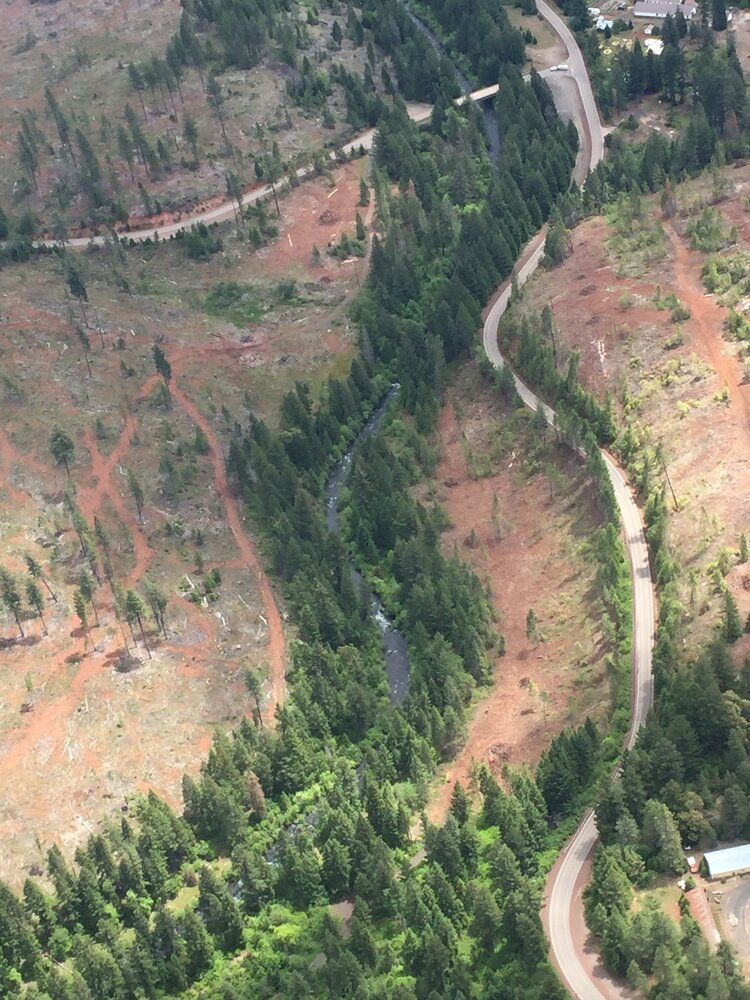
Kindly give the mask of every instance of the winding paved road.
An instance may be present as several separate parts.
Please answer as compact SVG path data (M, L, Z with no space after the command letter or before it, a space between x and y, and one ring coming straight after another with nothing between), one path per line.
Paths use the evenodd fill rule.
M553 960L570 991L581 1000L610 1000L626 996L617 985L584 964L584 942L574 939L574 928L582 928L581 895L584 867L595 846L597 835L593 814L589 812L563 852L548 884L549 903L546 917ZM623 521L625 540L631 563L634 595L634 643L632 728L626 745L631 747L652 703L651 653L654 629L654 594L641 516L624 477L609 455L603 453ZM580 185L604 156L604 135L583 57L567 24L544 0L537 0L538 10L567 47L568 72L544 72L556 96L574 80L581 112L578 125L582 135L581 152L573 175ZM234 206L227 201L217 207L168 224L119 234L122 238L142 242L155 236L165 240L199 222L210 224L233 218ZM508 282L488 312L483 331L484 348L490 360L497 368L505 364L497 344L497 325L508 304L511 289ZM528 246L516 275L520 285L536 270L543 254L545 235L543 231ZM244 194L241 205L246 206L273 194L269 184ZM535 409L540 404L533 392L514 375L518 391L525 404ZM371 149L375 130L370 130L344 147L345 153L361 146ZM74 250L105 243L105 237L70 239L66 245ZM417 122L430 118L430 105L408 105L409 115ZM474 100L485 100L493 88L485 88L467 97ZM300 168L295 174L300 180L312 173L312 168ZM554 423L554 412L542 403L548 422Z
M582 917L582 892L585 866L595 847L598 837L594 815L591 810L584 818L554 867L547 885L548 903L545 922L550 940L552 959L570 992L580 1000L613 1000L630 996L593 963L585 946L586 933ZM641 515L623 473L607 453L603 453L622 519L626 546L630 559L633 590L633 687L631 728L626 745L632 747L653 703L652 651L655 622L655 596ZM539 11L565 43L568 50L567 63L578 88L583 116L582 125L587 138L576 172L581 182L603 157L604 146L602 129L582 55L571 32L561 17L542 0L536 0ZM484 323L483 338L484 348L492 364L500 368L505 363L497 343L498 324L509 303L511 287L509 282L491 306ZM543 231L529 244L517 273L519 286L534 273L543 255L545 236ZM554 424L555 414L514 374L517 389L524 403L535 410L541 404L549 424Z
M200 223L209 225L230 220L235 217L235 205L228 199L213 208L179 217L174 222L130 230L118 230L117 234L122 240L140 243L156 238L166 240ZM370 129L343 146L342 151L347 155L360 148L370 151L373 145L376 129ZM243 208L274 195L272 186L268 184L254 188L242 195L240 202ZM74 237L66 240L65 245L68 249L84 249L90 246L103 246L110 237L106 236ZM432 113L432 104L408 103L406 109L411 119L416 123L428 122ZM459 106L467 101L482 102L487 100L498 92L498 85L493 85L456 98L455 103ZM310 165L296 170L294 176L301 181L314 174L315 168ZM52 239L39 239L33 245L40 247L54 247L60 241ZM593 98L581 57L581 67L592 104ZM547 8L550 16L563 27L564 23L551 9ZM568 73L554 73L555 78L567 78ZM540 75L548 78L553 71L543 70ZM571 75L575 76L576 68L571 64ZM332 152L329 159L335 159L336 153ZM547 5L540 0L540 8Z

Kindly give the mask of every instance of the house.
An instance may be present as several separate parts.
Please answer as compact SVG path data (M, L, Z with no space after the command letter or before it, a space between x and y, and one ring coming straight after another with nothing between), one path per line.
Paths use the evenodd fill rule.
M705 853L704 858L708 869L709 877L716 878L742 873L750 870L750 844L744 844L738 846Z
M645 26L644 31L644 35L648 36L652 35L652 34L654 30L654 25L650 24L649 24Z
M611 32L614 25L614 21L609 19L604 18L603 16L599 16L595 22L595 26L596 30L601 31L606 31L608 27Z
M687 21L691 20L698 10L698 5L692 0L685 0L681 2L677 0L637 0L632 11L634 17L654 19L664 19L668 15L675 16L680 10Z

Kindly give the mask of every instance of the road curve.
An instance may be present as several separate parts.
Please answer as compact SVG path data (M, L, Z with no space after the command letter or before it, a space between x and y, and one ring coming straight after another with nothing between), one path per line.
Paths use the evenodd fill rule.
M609 1000L625 996L613 982L594 977L581 960L580 949L573 943L572 926L573 907L582 903L576 892L584 866L596 843L597 835L593 814L589 812L564 851L549 886L548 922L552 956L569 990L581 1000ZM651 653L654 628L654 593L640 514L624 477L609 455L603 453L623 521L625 540L631 563L634 597L634 684L632 726L627 745L631 747L652 703ZM588 142L581 143L589 164L579 162L576 172L582 178L602 160L604 152L604 136L583 57L567 24L544 0L537 0L537 9L567 47L568 75L575 80L583 113L582 123ZM141 243L155 237L166 239L199 223L211 224L231 219L235 211L230 201L213 208L170 224L117 234L123 239ZM509 282L495 300L487 315L483 333L484 348L493 365L500 368L504 363L497 341L498 323L508 304L511 290ZM531 243L517 272L518 283L522 284L536 269L543 255L545 235L543 231ZM527 386L514 376L519 393L525 404L535 409L541 404L549 422L554 423L554 412L539 400ZM241 200L243 208L272 194L271 185L265 185L246 193ZM91 245L104 245L106 237L74 238L65 243L69 249L83 249ZM346 153L361 146L370 150L374 137L373 129L343 147ZM429 105L409 105L409 115L417 122L426 120L432 114ZM311 167L296 170L296 177L301 180L313 172ZM36 245L54 246L56 241L39 241ZM483 91L471 98L487 96Z
M190 215L186 215L172 223L146 227L140 229L117 231L117 235L121 240L140 243L157 238L161 240L166 240L201 223L209 225L230 220L235 217L235 207L233 202L227 199L216 207ZM369 151L372 147L376 130L372 128L358 136L342 147L342 151L347 155L361 148ZM84 249L90 246L103 246L111 236L74 237L65 241L66 249ZM241 207L245 207L272 196L273 190L271 185L267 184L252 189L241 197ZM432 113L432 106L428 104L411 103L406 105L409 116L418 123L428 120ZM294 175L298 180L302 180L314 174L315 169L312 165L296 169ZM34 241L34 247L53 247L60 244L58 240L47 239ZM332 152L329 159L335 159L336 153Z
M547 884L548 901L546 919L552 959L569 991L580 1000L624 1000L627 994L598 967L596 971L584 962L583 941L574 941L573 928L583 926L581 890L585 866L595 847L598 837L593 811L588 811L558 860ZM602 452L622 519L625 545L630 559L633 594L633 675L631 728L625 746L632 747L653 703L652 649L655 626L655 594L641 515L624 475L609 454ZM536 0L539 11L564 42L568 50L567 62L578 87L589 144L583 144L589 161L583 177L602 160L604 149L603 132L582 55L569 28L558 14L543 0ZM502 367L504 360L498 346L498 324L510 300L511 286L508 282L493 303L486 316L483 332L484 349L493 366ZM541 231L529 245L516 274L517 284L522 285L537 268L544 252L545 232ZM517 389L524 404L534 409L541 405L549 423L554 424L555 414L514 374Z
M155 239L166 240L198 224L210 225L231 220L235 215L235 204L228 199L215 207L181 217L173 222L130 230L119 230L116 235L123 240L141 243ZM372 149L376 132L374 128L359 135L341 148L348 157L355 150L363 149L368 151ZM240 202L242 209L273 195L273 187L268 184L256 187L242 195ZM65 248L81 250L91 246L104 246L110 234L106 236L75 237L65 240ZM408 103L405 108L411 119L418 124L428 121L432 114L432 104ZM455 102L459 106L467 101L482 102L495 95L499 89L497 84L457 98ZM312 165L296 169L294 176L300 182L313 175L316 170ZM53 239L34 240L35 247L55 247L60 241ZM551 70L542 70L540 75L547 78ZM335 159L337 152L330 152L329 159ZM550 11L556 19L560 19Z
M565 21L545 0L537 0L537 8L539 12L565 44L568 54L566 61L571 75L575 79L580 95L586 125L591 141L591 154L589 170L593 170L604 157L604 135L595 100L584 59L573 34Z

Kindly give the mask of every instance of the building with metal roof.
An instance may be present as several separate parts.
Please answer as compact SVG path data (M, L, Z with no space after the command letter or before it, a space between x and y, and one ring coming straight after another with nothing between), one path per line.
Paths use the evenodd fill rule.
M738 846L705 853L704 858L711 878L717 878L739 873L750 870L750 844L744 844Z
M676 16L677 12L681 11L686 20L691 20L695 15L699 6L692 0L685 0L681 2L677 0L637 0L633 8L632 17L655 19L664 19L667 15Z

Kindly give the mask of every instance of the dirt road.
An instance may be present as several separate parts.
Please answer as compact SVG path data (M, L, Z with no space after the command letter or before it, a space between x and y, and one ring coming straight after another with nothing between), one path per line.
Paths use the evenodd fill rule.
M723 329L728 310L703 292L697 255L692 253L671 225L666 225L665 229L674 252L675 294L690 309L691 317L689 328L696 341L697 350L714 370L727 388L732 405L740 412L746 431L750 431L750 385L742 383L743 375L742 366L736 358L724 352Z
M268 718L273 718L277 707L286 698L285 671L285 640L281 618L267 575L263 570L255 547L244 529L237 499L233 496L227 479L222 448L212 428L193 401L188 398L179 386L173 383L171 387L171 393L175 401L179 403L204 434L209 444L215 487L224 504L228 523L235 542L245 563L255 576L263 600L268 628L269 676L269 690L265 713Z

